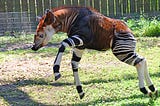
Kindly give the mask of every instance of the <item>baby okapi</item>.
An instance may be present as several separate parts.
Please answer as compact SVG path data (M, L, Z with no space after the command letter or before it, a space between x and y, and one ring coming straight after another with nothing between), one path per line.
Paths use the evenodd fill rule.
M149 97L154 97L152 96L158 97L158 91L154 86L149 75L146 62L146 59L140 56L135 52L136 42L132 32L124 22L116 19L112 19L105 16L101 14L94 9L93 8L81 7L61 7L51 10L47 10L45 14L41 18L37 27L36 33L34 37L34 44L32 48L32 50L36 50L35 51L44 46L47 45L48 41L51 39L52 35L58 32L63 32L67 33L68 38L63 40L60 47L54 63L53 69L55 77L55 80L58 80L61 76L60 71L59 73L61 59L66 47L72 47L73 49L73 55L71 61L73 72L77 90L81 99L84 97L84 93L82 87L79 77L78 72L78 65L81 59L84 49L92 49L100 51L104 51L107 50L111 48L113 53L119 60L128 64L136 67L138 73L139 85L140 91L145 94L151 96ZM149 91L145 88L144 79L146 82L147 86L148 86L150 91Z

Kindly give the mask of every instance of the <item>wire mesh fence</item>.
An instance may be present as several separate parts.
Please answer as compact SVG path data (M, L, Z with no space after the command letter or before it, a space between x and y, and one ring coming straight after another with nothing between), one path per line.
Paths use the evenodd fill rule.
M23 36L25 33L25 35L29 35L34 33L38 22L36 20L36 16L40 16L44 14L45 9L49 9L61 6L87 6L92 7L96 9L103 14L110 17L118 18L122 17L139 16L143 14L147 14L149 16L157 16L160 14L159 9L160 11L160 0L0 0L0 48L6 48L12 45L8 45L16 41L17 42L22 43L27 42L24 44L28 44L30 41L28 36ZM8 41L3 39L7 39L2 36L6 34Z

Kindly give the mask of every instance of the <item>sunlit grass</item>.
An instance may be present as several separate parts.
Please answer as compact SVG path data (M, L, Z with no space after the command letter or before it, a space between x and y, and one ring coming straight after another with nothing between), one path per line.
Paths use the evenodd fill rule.
M101 52L92 50L85 50L84 54L80 63L79 73L80 75L80 79L82 83L84 91L86 94L84 98L80 100L74 84L73 75L70 62L71 60L71 50L69 47L66 51L63 56L60 70L62 74L62 78L55 83L52 70L52 64L57 52L58 48L52 47L47 48L43 48L36 52L29 50L16 50L10 51L0 52L0 59L2 64L0 78L1 78L0 83L0 104L5 106L12 105L25 105L29 106L36 105L63 105L86 106L86 105L93 106L156 106L160 105L160 101L159 97L156 101L152 101L146 96L145 96L139 91L137 73L134 67L125 64L116 59L110 50L105 52ZM160 48L158 47L156 42L159 42L159 39L155 38L137 38L137 52L146 58L148 62L148 66L151 77L155 85L159 90L160 84L160 61L159 63L160 55ZM10 69L3 67L9 67L10 65L15 66ZM151 47L149 43L152 43ZM3 65L6 64L6 66Z
M77 92L74 83L73 73L70 65L72 54L71 56L72 48L67 48L63 56L60 70L63 77L55 83L52 68L54 60L58 50L58 46L51 46L49 47L44 47L37 51L33 51L29 48L25 50L21 49L1 51L0 54L0 105L5 106L11 106L9 105L18 106L38 106L36 105L45 106L69 105L78 106L160 106L160 98L154 101L150 100L147 96L145 96L139 91L137 73L135 68L121 62L112 54L111 50L105 52L101 52L93 50L85 50L84 54L81 61L79 65L79 71L80 79L82 83L84 92L86 93L84 98L80 100ZM157 46L160 42L160 38L154 37L137 37L137 45L136 49L137 53L143 56L147 59L148 67L151 77L156 87L160 90L160 47ZM24 44L33 42L33 35L27 35L16 38L7 36L0 37L0 44L0 48L5 48L9 44L13 45L19 43L23 43ZM141 19L141 22L133 20L128 21L129 25L134 32L136 36L142 36L144 32L143 28L151 24L147 21L145 19ZM65 33L59 33L55 34L49 44L60 42L67 37Z

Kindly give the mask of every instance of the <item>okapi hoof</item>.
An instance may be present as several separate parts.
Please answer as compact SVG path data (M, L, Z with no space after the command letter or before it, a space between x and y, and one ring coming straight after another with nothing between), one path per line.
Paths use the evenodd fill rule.
M80 95L79 93L80 99L84 99L82 98L86 95L85 94L83 91Z
M154 91L156 92L149 92L148 94L150 98L156 100L158 97L158 90Z
M158 97L158 90L156 90L153 94L153 99L157 99Z
M61 74L57 74L59 75L55 76L55 81L57 81L61 76Z
M152 92L148 92L148 95L151 99L153 97Z

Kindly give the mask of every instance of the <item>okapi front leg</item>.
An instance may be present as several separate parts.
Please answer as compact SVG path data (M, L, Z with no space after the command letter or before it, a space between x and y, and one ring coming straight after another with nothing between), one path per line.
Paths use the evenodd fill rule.
M80 61L82 56L83 50L78 50L80 49L75 48L73 52L72 60L71 61L74 78L74 81L76 85L77 92L79 93L79 94L81 100L83 98L85 93L83 91L81 83L79 78L78 71L78 67L79 61Z
M61 59L62 59L63 52L64 52L66 47L69 46L68 43L67 43L63 41L61 44L61 45L59 49L58 53L54 62L54 66L53 69L55 77L55 80L58 80L61 76L60 71L59 73Z
M60 48L59 49L58 53L54 62L53 71L54 71L55 79L56 80L58 80L61 76L60 71L59 73L60 65L63 53L65 50L65 48L70 46L70 47L74 48L76 46L82 46L83 45L83 41L78 35L74 35L76 36L73 36L62 41L61 44Z

